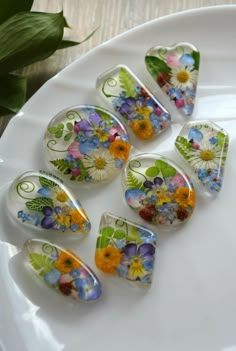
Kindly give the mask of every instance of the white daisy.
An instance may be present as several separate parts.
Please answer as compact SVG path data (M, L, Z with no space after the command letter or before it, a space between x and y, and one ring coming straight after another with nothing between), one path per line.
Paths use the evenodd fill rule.
M214 144L204 143L205 144L201 144L200 149L194 149L196 150L191 149L187 154L189 164L195 169L210 169L212 168L217 169L220 165L222 161L222 157L225 156L223 151L222 150L219 146Z
M108 150L102 149L104 150L97 150L92 152L88 155L84 156L83 163L89 174L94 181L100 181L109 179L113 178L117 171L115 164L115 160L114 159Z
M193 67L191 66L186 66L182 65L172 69L170 74L171 76L170 83L176 88L184 89L188 87L191 88L196 84L198 75L198 71L197 70L193 70Z

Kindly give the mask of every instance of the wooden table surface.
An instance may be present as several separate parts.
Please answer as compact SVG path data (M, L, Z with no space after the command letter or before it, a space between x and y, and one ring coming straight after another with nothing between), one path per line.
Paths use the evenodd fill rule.
M33 10L47 12L58 12L63 8L64 14L72 29L65 29L65 37L71 40L80 41L95 29L98 28L97 32L87 41L78 46L58 51L48 59L24 68L22 73L28 78L28 99L49 79L66 66L82 55L98 45L119 34L145 22L170 14L196 8L210 6L236 4L236 0L136 0L35 0ZM7 117L0 117L0 135L2 134L9 120L13 116Z

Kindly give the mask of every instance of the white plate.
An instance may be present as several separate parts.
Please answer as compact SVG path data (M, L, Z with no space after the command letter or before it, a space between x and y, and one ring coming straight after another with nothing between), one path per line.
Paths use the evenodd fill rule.
M134 350L139 351L149 349L165 351L193 350L236 350L236 302L236 281L235 277L236 263L235 212L236 146L236 37L235 32L236 6L225 6L200 9L166 17L148 23L126 33L95 49L72 64L48 82L36 93L11 122L0 141L0 236L1 240L0 253L0 350L13 351L96 350ZM159 233L159 248L152 288L146 293L139 293L100 273L94 267L94 252L99 220L102 213L107 210L124 217L139 221L135 214L123 202L119 178L107 186L86 193L83 189L79 191L79 197L92 220L92 231L88 238L81 243L67 241L58 235L58 242L80 254L85 261L93 267L101 279L104 293L102 300L92 305L74 305L41 284L34 284L24 267L17 252L27 237L7 219L5 208L5 195L10 182L19 174L29 169L44 169L42 145L44 131L50 119L60 110L71 105L88 103L98 104L95 87L96 76L116 64L125 63L156 93L172 114L174 122L170 131L157 142L148 145L142 151L154 150L168 156L182 165L180 158L174 150L173 142L183 123L147 73L144 63L144 55L150 47L161 44L169 45L180 41L188 41L196 45L201 53L200 79L197 102L193 119L212 119L229 132L230 146L223 188L220 194L214 199L205 198L198 193L198 203L193 217L179 231L172 233Z

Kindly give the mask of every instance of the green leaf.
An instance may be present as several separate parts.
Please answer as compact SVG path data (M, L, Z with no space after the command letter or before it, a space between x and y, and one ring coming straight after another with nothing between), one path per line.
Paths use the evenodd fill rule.
M175 145L180 154L186 159L189 159L189 152L192 148L192 146L190 142L185 138L184 137L178 136L175 142Z
M159 58L154 56L146 56L145 58L145 62L148 70L149 72L155 80L156 80L158 76L162 73L170 73L171 70L162 59Z
M64 137L64 141L69 141L71 139L72 135L71 131L70 133L66 134Z
M66 125L66 126L69 131L73 131L73 124L71 122L67 122Z
M225 144L229 142L227 134L226 136L225 133L219 131L218 133L217 131L217 136L218 144L220 147L224 147Z
M55 261L52 261L48 256L40 254L41 253L30 253L29 256L30 263L35 270L43 270L44 274L45 274L54 269L55 269Z
M135 88L136 84L134 80L130 74L125 68L121 67L120 70L119 75L120 87L126 92L127 96L132 97L136 96L136 93Z
M91 33L83 40L79 42L72 41L68 40L62 40L59 44L58 48L56 49L62 49L74 46L81 44L91 38L95 32L96 32L98 28L96 29Z
M101 229L100 234L97 240L96 247L99 248L103 248L109 245L110 240L114 232L114 228L109 226Z
M169 164L162 160L157 160L155 163L156 166L160 171L163 177L165 177L174 176L176 173L176 169L173 167L169 165Z
M195 69L198 70L199 70L200 60L200 53L197 51L192 51L190 55L192 56L195 61L194 66Z
M16 14L16 13L26 11L30 11L31 8L33 4L33 0L0 0L0 24L7 20L9 18Z
M61 138L63 134L63 130L57 130L54 135L55 135L56 138L60 139Z
M159 171L160 170L156 167L150 167L146 170L145 174L149 177L154 177L158 175Z
M141 242L142 242L142 240L140 234L137 229L137 227L131 226L129 233L127 237L128 242L129 241L133 241L137 244Z
M36 12L22 12L15 15L0 25L0 75L4 75L9 72L20 68L46 58L53 54L57 49L60 42L61 42L64 30L63 12L55 14Z
M0 106L8 111L10 111L13 113L17 113L24 103L26 99L26 95L27 85L26 78L17 75L9 74L1 77L0 92Z
M128 171L127 178L127 187L130 189L139 189L143 190L143 183L134 175L132 171Z
M53 208L54 207L53 202L50 198L40 197L39 197L25 203L25 204L28 209L36 211L42 211L44 207L48 206L49 207Z
M39 181L42 187L54 188L57 184L55 183L51 180L47 178L43 177L39 177Z
M71 173L70 167L69 167L67 162L63 159L55 159L57 160L53 160L49 162L51 163L59 170L63 172Z
M114 239L123 240L121 239L126 239L126 232L124 230L120 229L119 229L115 231L113 237Z

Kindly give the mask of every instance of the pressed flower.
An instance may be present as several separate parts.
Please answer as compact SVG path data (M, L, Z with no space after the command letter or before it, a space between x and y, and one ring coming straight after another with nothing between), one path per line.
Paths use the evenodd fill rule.
M70 216L66 216L61 214L56 214L54 218L56 223L62 226L64 226L68 228L70 226L70 222L71 220Z
M62 187L57 186L53 188L51 192L51 197L54 202L59 202L64 203L62 202L67 202L67 201L69 198L67 194L60 188Z
M170 81L173 86L177 88L184 89L187 87L191 88L196 84L198 75L198 71L193 69L191 66L182 66L182 65L172 69L170 75L172 76L171 77Z
M81 266L81 264L78 257L72 252L70 250L66 250L61 252L55 264L56 268L60 271L65 273L69 273L71 270L80 268Z
M147 140L152 138L154 133L153 131L153 127L150 121L148 120L136 120L132 126L132 129L134 132L140 139Z
M187 150L186 156L188 157L188 161L192 167L193 166L195 169L202 168L209 169L213 168L217 168L225 154L224 150L223 153L221 149L217 144L203 143L201 143L197 149L193 148L188 151Z
M111 143L109 149L110 153L116 158L125 160L126 161L128 159L130 150L130 144L119 139L117 139Z
M70 211L71 223L74 224L82 225L85 219L85 217L81 214L82 210L78 211L77 209L73 209Z
M115 161L113 157L108 150L97 150L93 152L92 152L88 155L86 155L83 161L84 165L87 169L88 172L92 179L99 181L107 179L112 178L116 172Z
M110 246L107 247L99 249L97 249L95 255L95 262L98 268L107 273L114 273L116 269L116 268L120 263L122 259L122 255L120 250L114 247Z
M195 205L195 191L193 190L191 190L187 187L180 187L175 191L174 196L175 200L178 204L184 208L189 206L194 207Z
M135 107L136 112L145 118L148 118L150 114L153 110L152 107L148 106L136 105L136 109Z

